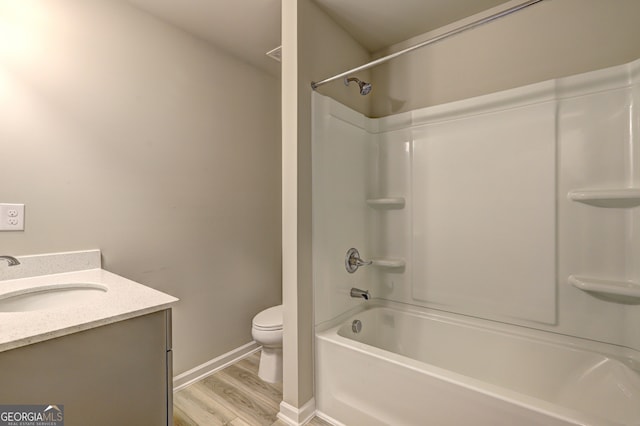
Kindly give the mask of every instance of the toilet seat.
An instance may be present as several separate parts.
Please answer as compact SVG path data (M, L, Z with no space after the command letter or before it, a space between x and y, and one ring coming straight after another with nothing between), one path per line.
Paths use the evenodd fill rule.
M283 322L282 305L278 305L264 310L259 313L253 318L252 325L256 329L266 331L273 331L282 330L283 326Z

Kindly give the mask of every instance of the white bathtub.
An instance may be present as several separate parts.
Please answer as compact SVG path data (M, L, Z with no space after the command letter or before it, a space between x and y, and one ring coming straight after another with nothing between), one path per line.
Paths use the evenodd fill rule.
M317 333L316 346L316 395L319 414L339 425L357 426L389 425L472 426L635 425L640 425L640 354L633 350L524 328L412 308L390 303L374 302L364 311L351 316L340 325ZM352 322L358 319L363 329L357 334L352 331Z

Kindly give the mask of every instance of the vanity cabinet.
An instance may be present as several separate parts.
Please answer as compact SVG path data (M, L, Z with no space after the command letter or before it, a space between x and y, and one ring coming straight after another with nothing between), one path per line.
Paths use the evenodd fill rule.
M0 352L0 404L52 404L64 405L65 426L162 425L172 425L172 388L171 309L158 311L10 350Z

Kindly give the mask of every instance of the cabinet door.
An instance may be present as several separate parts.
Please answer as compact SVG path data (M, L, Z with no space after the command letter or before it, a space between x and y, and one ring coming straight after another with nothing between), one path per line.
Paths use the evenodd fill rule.
M0 353L0 404L56 404L64 406L65 424L72 426L76 425L111 426L115 424L130 425L168 425L168 408L167 343L167 317L170 311L162 311L80 332Z

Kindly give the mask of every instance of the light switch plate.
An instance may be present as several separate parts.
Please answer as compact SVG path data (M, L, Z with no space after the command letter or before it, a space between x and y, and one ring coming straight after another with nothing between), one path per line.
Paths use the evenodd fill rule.
M24 230L24 204L14 204L0 203L0 231L20 231Z

